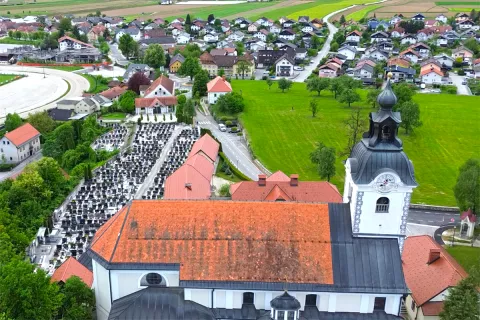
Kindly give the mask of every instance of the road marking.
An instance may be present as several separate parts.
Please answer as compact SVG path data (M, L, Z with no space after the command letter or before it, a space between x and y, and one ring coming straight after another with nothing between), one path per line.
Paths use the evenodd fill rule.
M426 226L434 228L438 228L438 226L427 225L423 224L411 223L407 222L407 225L411 225L422 226Z

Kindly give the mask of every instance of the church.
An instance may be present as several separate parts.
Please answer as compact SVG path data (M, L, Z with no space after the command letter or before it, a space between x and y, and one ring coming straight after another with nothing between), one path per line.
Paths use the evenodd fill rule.
M402 268L401 254L405 238L408 210L412 191L417 186L411 161L404 152L398 131L401 120L400 114L392 110L397 100L389 81L377 99L381 110L370 113L370 126L345 163L346 174L343 203L212 200L189 201L183 200L135 200L128 204L98 230L87 253L91 258L98 320L156 319L167 320L364 320L368 319L389 320L400 319L401 301L408 293Z

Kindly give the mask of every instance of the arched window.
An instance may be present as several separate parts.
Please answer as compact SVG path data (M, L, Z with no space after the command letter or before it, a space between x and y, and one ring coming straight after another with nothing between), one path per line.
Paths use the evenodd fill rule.
M254 293L252 292L244 292L243 295L243 304L253 304L254 302Z
M142 286L166 286L166 282L165 280L160 274L156 273L149 273L142 277L140 284Z
M391 131L389 126L385 125L382 128L382 140L386 140L390 139Z
M389 211L389 199L386 197L382 197L378 199L376 205L376 212L379 213L388 213Z

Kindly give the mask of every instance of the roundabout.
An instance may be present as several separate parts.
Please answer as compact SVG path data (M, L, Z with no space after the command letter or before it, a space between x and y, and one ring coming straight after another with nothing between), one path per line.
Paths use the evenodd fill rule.
M27 76L6 85L0 86L0 122L3 123L8 113L17 113L22 117L26 117L31 113L50 109L55 107L58 100L81 96L85 90L89 90L89 83L87 79L77 74L60 70L54 69L35 67L13 66L0 66L0 74L14 74L25 75Z

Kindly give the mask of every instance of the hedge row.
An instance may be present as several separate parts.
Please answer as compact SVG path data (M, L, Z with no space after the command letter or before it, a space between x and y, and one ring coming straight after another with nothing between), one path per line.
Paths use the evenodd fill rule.
M251 181L251 179L238 170L230 161L223 152L219 152L220 157L228 164L232 172L238 177L242 180L247 181Z

